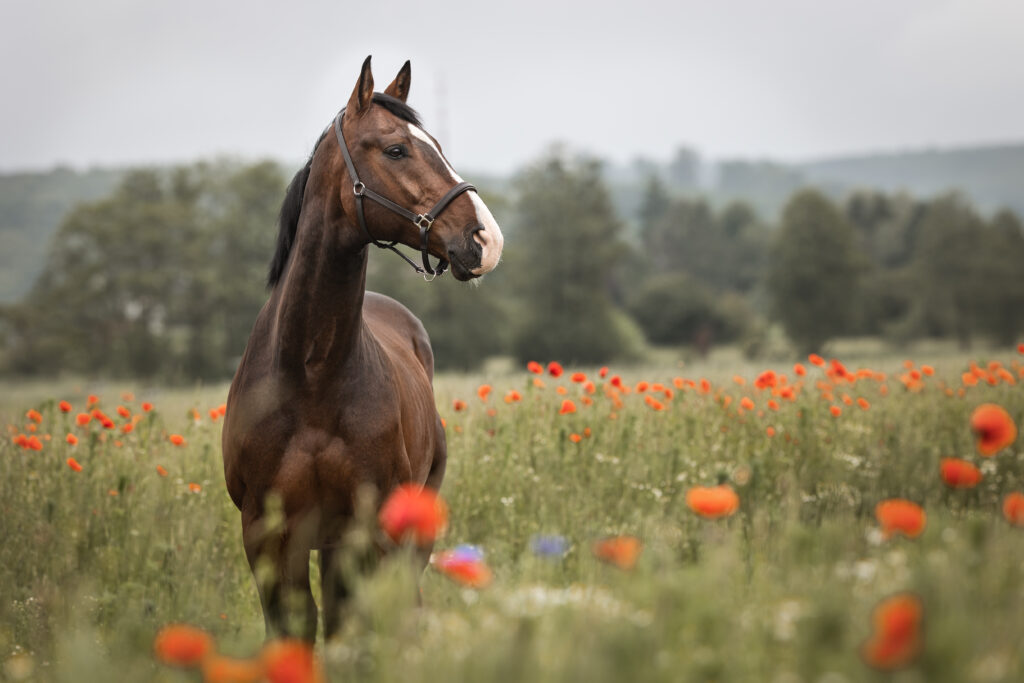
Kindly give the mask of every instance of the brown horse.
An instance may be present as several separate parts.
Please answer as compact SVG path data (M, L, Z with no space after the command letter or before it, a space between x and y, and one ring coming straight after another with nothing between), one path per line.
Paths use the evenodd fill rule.
M404 244L422 250L425 271L438 273L450 262L453 275L464 282L494 269L504 244L498 224L470 185L461 181L406 101L411 81L408 61L384 92L375 94L368 56L346 108L320 138L307 164L290 184L282 208L277 249L269 272L270 297L258 316L230 390L222 440L226 484L232 500L240 510L245 552L256 577L268 631L315 639L318 617L309 582L309 552L319 548L326 637L339 627L342 603L349 591L337 566L337 548L355 511L357 490L368 485L374 487L380 501L399 484L413 481L438 490L445 472L446 441L432 391L433 357L428 337L420 321L397 301L365 290L368 245ZM273 534L266 519L268 493L279 499L284 525ZM256 572L258 560L273 565L272 578ZM426 260L428 253L442 260L435 272Z

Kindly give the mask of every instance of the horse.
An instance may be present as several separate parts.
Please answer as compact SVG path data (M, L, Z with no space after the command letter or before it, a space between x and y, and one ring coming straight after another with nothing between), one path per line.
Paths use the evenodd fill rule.
M319 549L325 638L337 633L350 587L341 575L337 551L354 517L361 490L372 486L379 502L398 486L408 482L439 490L446 468L446 436L433 397L433 355L425 327L407 308L391 298L365 290L369 245L395 250L419 271L436 277L449 267L455 279L466 282L493 270L500 258L504 241L499 226L473 186L461 180L407 101L412 75L408 60L383 93L374 92L370 57L366 57L348 103L317 141L309 159L287 188L281 210L277 243L268 276L269 298L258 315L229 391L221 441L227 491L240 512L244 550L256 581L268 635L287 635L315 641L318 611L310 588L309 552ZM422 269L397 250L396 243L421 250ZM257 571L257 565L269 562L274 572ZM273 532L275 514L282 524ZM430 256L441 260L431 267Z

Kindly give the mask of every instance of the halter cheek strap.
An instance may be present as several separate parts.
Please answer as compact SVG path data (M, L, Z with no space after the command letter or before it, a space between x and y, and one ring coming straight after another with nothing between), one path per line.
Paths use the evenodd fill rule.
M357 218L359 225L370 241L376 247L393 251L406 261L420 274L436 276L441 275L448 267L448 262L441 258L436 266L431 268L428 251L429 233L433 223L442 211L459 195L469 190L476 190L475 186L467 182L460 182L449 190L427 213L417 214L407 209L367 187L361 182L343 136L342 121L345 110L341 109L334 121L334 129L348 172L353 183ZM406 218L419 228L422 268L396 248L397 241L383 242L376 240L369 230L365 218L363 204L363 197L370 199L393 212Z

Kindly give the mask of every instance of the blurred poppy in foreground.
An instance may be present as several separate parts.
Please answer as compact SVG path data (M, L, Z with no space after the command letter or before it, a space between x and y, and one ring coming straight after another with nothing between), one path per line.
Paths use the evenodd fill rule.
M561 364L555 361L549 363L547 368L550 375L555 378L559 377L563 374L564 370Z
M576 412L576 408L575 404L572 400L564 399L559 410L559 414L570 414Z
M293 639L283 639L270 642L264 648L261 655L265 678L271 683L321 683L326 680L311 645L302 641Z
M475 588L483 588L490 584L493 578L492 572L484 561L482 552L474 546L462 545L453 550L445 551L437 554L432 558L432 562L439 571L449 578L459 583Z
M178 434L171 434L168 438L171 443L176 446L181 446L185 444L185 438Z
M72 406L67 400L61 400L58 405L59 408L62 413L68 413L72 410Z
M970 462L960 459L951 457L942 459L940 466L941 477L945 484L952 488L973 488L981 481L982 477L981 471Z
M447 524L448 514L446 503L433 491L415 484L405 484L394 490L385 502L379 513L378 518L381 527L394 542L400 543L408 537L420 546L426 546L433 542Z
M1009 494L1004 498L1003 505L1003 512L1004 516L1008 522L1016 526L1024 527L1024 493L1014 492Z
M926 524L926 516L922 507L912 502L904 499L890 499L878 503L875 510L877 519L882 527L883 533L887 539L896 533L901 533L910 538L915 538L923 532Z
M691 510L704 517L713 519L732 515L738 509L739 503L738 496L732 488L726 485L720 485L713 487L694 487L687 492L686 501Z
M194 667L199 665L205 658L213 653L214 649L213 638L206 632L195 627L183 624L171 624L162 628L154 638L153 648L158 659L164 663L182 667Z
M243 660L217 655L205 659L202 665L202 672L205 683L256 683L265 680L263 664L256 660Z
M527 364L527 370L534 374L542 374L544 370L542 365L535 361L529 361Z
M970 421L971 428L977 438L977 449L982 456L990 456L1007 447L1015 441L1017 434L1017 428L1007 411L999 405L990 403L978 406L972 414Z
M66 462L69 468L76 472L81 472L83 468L79 462L73 457L69 457Z
M873 633L863 645L861 651L862 656L868 665L879 670L891 670L904 667L911 663L922 650L922 621L923 609L920 599L910 593L901 593L885 599L876 606L872 615Z
M603 561L616 566L624 570L630 570L634 568L637 560L642 551L642 544L638 538L631 536L617 536L596 541L591 548L594 556Z

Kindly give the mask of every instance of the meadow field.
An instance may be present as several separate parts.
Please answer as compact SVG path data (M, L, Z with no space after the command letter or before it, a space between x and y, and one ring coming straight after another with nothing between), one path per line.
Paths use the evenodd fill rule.
M396 553L373 575L361 580L342 635L316 648L331 681L764 681L774 683L865 681L1024 681L1024 530L1003 513L1007 495L1024 491L1024 449L1019 441L984 454L971 427L972 414L985 403L1001 406L1017 426L1024 417L1024 354L1009 351L895 356L750 365L731 360L610 369L542 366L438 377L435 391L448 436L449 467L442 493L451 517L436 551L472 543L494 576L488 586L468 587L429 566L422 576L420 606L406 549ZM8 384L0 399L0 502L0 680L65 681L199 681L200 673L164 666L153 657L153 636L167 623L184 622L209 631L222 654L251 657L263 646L263 622L255 587L241 547L238 514L225 492L220 453L220 415L227 385L183 389L69 380L54 383ZM898 594L921 611L895 625L872 612L881 601ZM941 474L944 458L960 458L980 468L980 483L961 475L959 488ZM889 498L921 505L924 515L880 520L875 508ZM709 506L693 490L722 484L735 493L738 505ZM609 546L601 540L635 537L640 545ZM891 638L890 651L879 656L880 639Z

